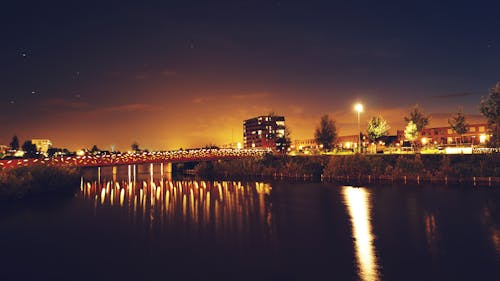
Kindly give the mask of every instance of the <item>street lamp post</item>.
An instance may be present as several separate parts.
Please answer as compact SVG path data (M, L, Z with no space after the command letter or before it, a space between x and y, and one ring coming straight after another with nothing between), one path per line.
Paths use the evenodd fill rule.
M363 105L359 103L358 103L356 104L355 104L354 108L357 112L358 130L358 153L361 152L361 137L360 120L360 113L363 112Z

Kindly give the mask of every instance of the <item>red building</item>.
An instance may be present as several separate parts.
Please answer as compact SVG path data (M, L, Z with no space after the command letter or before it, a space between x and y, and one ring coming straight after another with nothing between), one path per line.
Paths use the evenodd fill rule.
M461 136L457 134L449 127L443 127L427 128L423 129L418 141L421 141L424 145L425 143L444 144L453 144L460 143L476 145L484 143L489 139L489 135L486 122L479 124L471 124L466 126L467 131L462 136L462 141L460 141ZM405 140L404 134L404 130L398 130L397 133L399 142Z

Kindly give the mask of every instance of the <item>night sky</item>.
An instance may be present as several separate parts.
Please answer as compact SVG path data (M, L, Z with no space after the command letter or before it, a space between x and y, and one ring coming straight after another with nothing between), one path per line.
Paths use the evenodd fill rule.
M56 147L89 148L94 144L105 150L113 145L120 150L128 150L134 140L144 149L170 149L202 146L209 143L222 144L242 140L242 120L272 112L285 116L293 139L311 138L322 114L329 113L336 121L340 135L353 134L358 126L353 104L360 100L367 110L361 116L363 124L372 116L380 114L390 122L392 133L404 126L403 117L411 106L418 103L432 117L430 126L444 126L452 113L462 106L471 123L482 121L478 111L479 101L500 78L500 4L496 1L452 1L393 1L164 1L143 3L139 1L10 1L0 6L0 144L8 144L15 133L20 139L49 138Z

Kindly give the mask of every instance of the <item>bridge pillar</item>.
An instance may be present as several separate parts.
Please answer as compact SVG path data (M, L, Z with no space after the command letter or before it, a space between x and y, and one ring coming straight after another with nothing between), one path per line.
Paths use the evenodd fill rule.
M172 180L172 163L160 163L160 170L162 182L164 179L168 180Z
M149 167L150 177L150 182L153 183L154 169L154 164L152 163L150 163L150 169Z
M136 177L137 171L137 165L134 164L133 167L133 182L135 187L137 180L137 175Z
M101 167L99 167L98 166L97 171L98 177L97 175L98 182L98 186L100 186L101 178Z
M166 173L171 174L172 172L172 163L170 162L166 162L168 163L161 163L162 165L162 171Z

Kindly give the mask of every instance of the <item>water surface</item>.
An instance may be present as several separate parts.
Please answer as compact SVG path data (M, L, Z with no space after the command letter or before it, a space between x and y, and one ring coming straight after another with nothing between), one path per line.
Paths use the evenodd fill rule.
M500 243L499 192L495 187L462 187L438 185L374 185L358 187L321 183L295 183L187 181L172 181L167 175L124 171L114 176L92 172L84 176L79 191L71 198L44 198L19 204L2 205L0 215L0 253L1 280L282 280L498 280L500 261Z

